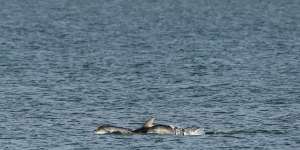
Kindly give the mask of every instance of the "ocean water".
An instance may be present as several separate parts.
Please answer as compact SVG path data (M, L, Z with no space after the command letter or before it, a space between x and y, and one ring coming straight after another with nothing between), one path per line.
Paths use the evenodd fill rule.
M234 150L247 149L294 150L300 148L300 0L222 0L149 0L145 1L103 0L0 0L0 149L6 150L29 149L35 150L114 149L132 150L157 149L202 149L209 150L226 149ZM96 135L94 131L99 124L107 124L138 129L149 116L155 116L158 123L175 125L182 127L204 127L208 134L202 136L126 135Z

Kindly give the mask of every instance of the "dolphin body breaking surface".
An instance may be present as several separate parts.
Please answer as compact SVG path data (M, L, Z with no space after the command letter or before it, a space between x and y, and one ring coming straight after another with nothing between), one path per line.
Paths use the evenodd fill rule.
M144 123L143 127L133 130L128 128L118 127L109 125L105 125L99 126L96 130L96 134L158 134L177 135L201 135L205 134L204 129L195 127L181 128L172 125L154 124L154 122L155 118L152 117Z
M119 127L108 125L102 125L98 127L97 126L96 133L97 134L131 134L132 132L132 130L128 128Z

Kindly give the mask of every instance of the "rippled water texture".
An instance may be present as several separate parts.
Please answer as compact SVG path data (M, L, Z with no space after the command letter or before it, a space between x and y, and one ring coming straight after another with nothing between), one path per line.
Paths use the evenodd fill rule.
M300 148L300 0L221 0L148 0L142 1L106 0L0 0L0 149L10 150L19 149L55 149L59 150L88 149L212 149L249 149L292 150ZM158 123L171 124L182 127L204 127L209 134L203 136L117 135L97 135L93 132L99 124L111 124L124 127L137 128L150 116L155 116Z

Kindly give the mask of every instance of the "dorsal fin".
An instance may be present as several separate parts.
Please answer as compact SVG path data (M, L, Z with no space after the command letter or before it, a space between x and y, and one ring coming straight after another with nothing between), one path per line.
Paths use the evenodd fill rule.
M154 121L155 119L156 118L152 117L146 121L145 122L143 127L145 128L149 128L153 126L154 126Z

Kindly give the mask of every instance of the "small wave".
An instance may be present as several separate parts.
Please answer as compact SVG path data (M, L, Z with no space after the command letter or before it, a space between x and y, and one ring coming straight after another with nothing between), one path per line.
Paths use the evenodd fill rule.
M243 129L241 130L224 130L206 131L205 134L222 134L226 135L243 134L284 134L287 132L283 130L274 130L258 129L247 129L243 130Z

